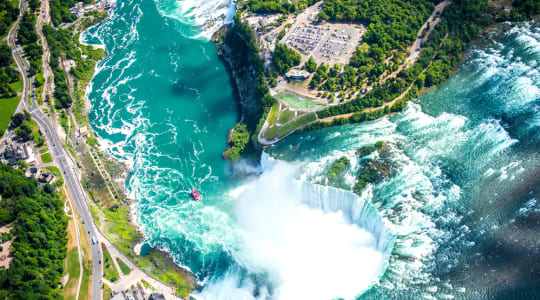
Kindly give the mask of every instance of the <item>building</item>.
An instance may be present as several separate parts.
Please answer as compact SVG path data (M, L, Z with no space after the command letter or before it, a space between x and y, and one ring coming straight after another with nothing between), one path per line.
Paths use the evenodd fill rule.
M149 298L147 299L152 300L165 300L165 298L163 294L153 293L149 296Z
M32 179L37 180L41 177L42 171L40 168L39 168L34 167L30 168L30 176L26 176Z
M306 80L310 75L310 73L304 70L298 69L291 69L290 71L285 74L285 76L287 80L300 81Z
M54 174L50 173L42 173L42 177L39 178L39 181L53 185L54 184L59 181L58 180L58 179Z
M29 147L25 144L23 145L19 145L15 146L11 145L7 146L2 154L2 163L12 165L16 165L20 160L24 160L30 163L35 161L34 155Z
M126 298L123 292L121 292L116 294L111 298L109 299L111 300L126 300Z
M32 164L36 161L34 153L32 150L32 148L26 144L23 147L28 156L25 160L28 164Z
M79 128L79 135L80 137L84 137L88 136L88 130L86 126L83 126Z

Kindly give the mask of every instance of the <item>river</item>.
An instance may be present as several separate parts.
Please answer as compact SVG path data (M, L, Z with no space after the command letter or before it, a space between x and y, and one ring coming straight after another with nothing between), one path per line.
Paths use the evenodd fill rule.
M403 112L379 120L295 135L264 151L261 166L243 161L232 167L221 158L228 130L238 118L231 80L212 43L205 38L209 34L198 27L206 21L232 12L230 1L189 2L136 0L128 3L121 0L109 19L83 35L87 42L104 44L108 55L99 65L88 94L92 107L89 117L93 128L100 137L103 150L134 167L126 186L136 199L135 214L149 244L168 251L178 264L190 269L205 286L196 297L207 299L351 299L358 295L366 299L435 297L495 298L508 296L538 297L540 266L540 207L537 201L540 191L540 130L540 26L534 22L496 29L469 50L457 74L439 88L410 103ZM390 174L374 185L368 185L359 197L349 192L362 161L354 152L381 139L387 142L386 150L373 153L371 157L389 162ZM342 156L348 156L352 164L341 182L341 189L327 187L323 175L333 161ZM193 202L188 192L196 187L204 197L202 202Z

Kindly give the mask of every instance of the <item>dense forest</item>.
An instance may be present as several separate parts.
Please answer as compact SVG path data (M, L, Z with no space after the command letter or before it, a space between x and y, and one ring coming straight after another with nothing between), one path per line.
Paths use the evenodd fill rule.
M239 123L234 126L232 135L228 142L229 148L225 152L226 157L233 161L239 159L247 144L248 144L250 140L250 136L249 132L245 123Z
M316 2L316 0L296 0L292 1L286 0L248 0L246 5L248 9L252 12L259 13L280 13L287 14L297 12L302 10L310 6Z
M241 138L235 139L234 147L235 147L234 153L224 153L228 156L239 157L244 151L249 141L257 138L259 132L272 106L277 101L270 96L265 72L264 61L259 54L259 49L256 40L256 34L250 26L242 22L239 12L235 17L235 26L228 30L223 41L226 46L230 48L234 56L232 60L235 65L234 68L238 70L248 69L254 73L255 83L254 96L257 108L256 112L245 115L245 119L241 122L246 125L240 127L242 133ZM246 133L252 139L243 139Z
M92 47L78 44L78 38L73 35L69 29L56 29L47 25L43 25L43 31L50 49L51 54L49 64L53 72L54 76L55 89L53 95L55 99L55 106L57 109L64 108L71 106L73 99L69 92L66 75L62 65L63 60L73 60L76 65L69 70L71 74L76 80L86 81L90 80L92 74L94 69L95 63L103 55L103 51L99 49L95 51ZM94 16L97 21L102 20L106 15L106 13L98 16Z
M521 21L532 18L532 17L540 14L540 1L536 0L514 0L512 4L514 8L511 12L510 18L514 21Z
M11 67L14 61L12 55L11 50L8 45L4 43L0 45L0 98L7 98L16 96L16 92L13 89L10 84L15 82L19 80L20 76L19 72Z
M53 186L47 184L40 187L37 181L26 178L23 172L4 165L0 165L0 224L5 225L10 223L11 229L8 235L4 235L3 238L14 238L11 250L13 258L8 269L0 269L0 298L5 299L58 299L62 297L59 291L59 281L63 273L67 239L66 235L67 219L63 212L63 204L55 193Z
M299 53L289 48L285 45L281 44L276 44L274 51L272 55L272 62L274 66L277 70L279 74L285 74L291 67L299 65L301 61L301 57Z
M390 108L386 107L380 110L382 114L392 111L399 111L404 107L407 100L417 95L418 89L440 84L451 75L453 69L460 59L462 53L470 42L478 35L480 29L491 23L493 19L483 14L487 6L485 0L457 0L446 8L442 16L442 20L434 29L426 42L422 46L422 51L416 63L400 72L396 78L377 85L365 95L342 104L331 106L317 113L320 118L353 112L359 112L348 119L334 119L333 124L340 124L368 120L379 114L379 110L369 113L361 112L364 108L381 106L386 102L391 101L402 94L413 83L412 87L402 100L398 101ZM327 124L312 124L310 128L318 128L328 126Z
M325 0L323 6L323 11L318 14L319 20L345 21L366 24L367 30L362 40L380 50L385 57L388 57L391 50L398 49L403 51L414 41L419 30L422 25L431 13L434 7L434 2L438 3L438 0L413 0L409 1L401 0L367 0L363 1L347 0Z
M54 81L55 87L53 95L55 99L55 103L54 104L57 109L66 108L72 104L73 100L69 92L66 75L61 65L61 51L66 52L71 49L71 44L73 43L70 38L69 31L65 30L56 30L52 27L44 24L43 28L43 32L47 40L48 45L50 49L50 57L49 64L52 70L54 77Z
M17 2L13 1L5 0L0 0L0 36L7 34L13 22L16 20L19 13L19 10L17 6Z
M69 10L72 7L79 1L75 0L49 0L51 19L54 26L58 26L62 23L68 23L72 22L76 20L76 16L72 14ZM89 1L84 1L87 2Z
M22 45L24 53L29 61L30 65L28 72L30 76L33 76L40 72L42 67L41 60L43 54L43 50L42 46L38 43L39 37L36 30L36 15L29 12L25 12L22 17L17 34L17 41Z

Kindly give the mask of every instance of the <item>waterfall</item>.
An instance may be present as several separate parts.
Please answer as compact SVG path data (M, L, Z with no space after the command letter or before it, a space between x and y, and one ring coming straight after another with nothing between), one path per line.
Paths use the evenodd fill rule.
M304 181L296 181L296 185L299 190L301 197L301 202L312 208L316 208L326 212L336 212L340 211L346 217L348 221L364 229L373 234L376 239L377 249L385 254L385 270L388 264L388 259L392 250L395 241L395 237L386 226L383 219L377 210L368 200L370 190L365 191L360 197L349 191L329 186L325 186ZM267 153L263 152L261 156L259 169L263 172L272 168L278 161L271 157Z

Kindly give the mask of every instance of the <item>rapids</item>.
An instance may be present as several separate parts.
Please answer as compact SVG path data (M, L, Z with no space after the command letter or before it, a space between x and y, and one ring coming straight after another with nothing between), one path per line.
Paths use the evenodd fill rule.
M134 208L137 222L145 233L147 243L167 251L178 264L190 269L204 286L195 297L206 299L331 299L335 297L389 298L448 297L487 298L509 294L538 296L540 261L538 188L540 180L539 134L540 118L540 36L537 22L520 24L507 29L496 29L482 42L471 48L457 74L441 87L410 103L403 112L374 121L294 135L264 152L259 166L245 164L242 173L221 160L227 132L238 117L231 80L211 43L205 39L220 22L228 22L234 11L230 1L163 1L137 0L120 3L107 21L90 29L81 37L85 42L104 45L108 55L98 66L87 94L92 104L90 122L106 152L129 163L133 169L126 186L137 202ZM389 145L385 153L374 152L372 158L383 157L391 163L392 173L375 185L368 185L359 197L350 192L362 159L355 155L356 148L384 140ZM325 172L334 160L344 155L349 157L353 166L345 173L343 189L323 186ZM188 192L195 187L205 196L201 203L192 202Z

